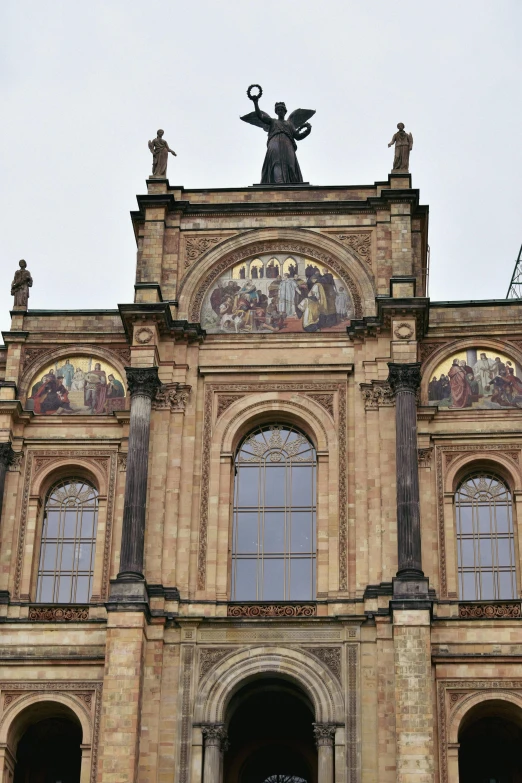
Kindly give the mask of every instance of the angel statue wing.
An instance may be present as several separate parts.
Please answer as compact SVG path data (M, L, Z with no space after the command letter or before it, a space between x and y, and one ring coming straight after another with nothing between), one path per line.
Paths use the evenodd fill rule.
M269 125L261 120L257 115L255 111L240 117L241 120L261 128L266 131L268 131Z
M316 112L316 110L297 109L291 113L288 117L288 121L293 125L296 130L306 123Z

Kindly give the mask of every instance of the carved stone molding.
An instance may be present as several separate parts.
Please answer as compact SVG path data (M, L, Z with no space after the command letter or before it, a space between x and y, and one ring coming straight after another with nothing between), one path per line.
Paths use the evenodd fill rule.
M360 387L365 406L365 410L373 410L382 407L392 407L395 403L394 395L390 385L387 381L380 381L372 380L371 383L361 383Z
M157 367L143 368L137 368L125 367L127 377L128 387L131 397L135 395L142 395L154 399L157 390L160 386Z
M198 553L198 589L205 589L206 579L207 543L209 504L210 466L211 442L212 444L213 398L216 392L218 396L234 394L244 396L250 393L285 391L300 392L305 395L329 392L333 393L337 392L338 402L337 427L339 444L339 590L344 591L348 589L347 562L347 544L348 540L347 521L348 496L346 463L347 455L347 393L346 384L330 383L261 382L256 384L241 383L217 384L209 384L205 387L203 433L202 471L201 482L199 542Z
M201 648L199 656L199 676L201 680L207 672L211 670L214 666L226 656L239 649L235 647L210 647L208 648Z
M181 654L181 730L179 760L179 783L188 783L189 779L189 772L190 754L192 734L191 701L192 672L194 656L195 645L184 645Z
M394 329L393 333L394 337L398 340L411 340L414 335L414 330L409 322L403 322L397 324Z
M154 334L153 330L148 327L142 327L137 329L134 336L135 341L140 344L148 344L153 340Z
M446 539L444 519L444 497L445 477L449 466L455 458L467 454L479 453L484 456L490 455L493 460L498 454L510 457L518 466L520 459L520 449L518 444L510 443L506 444L478 444L443 446L436 446L437 507L437 517L439 548L440 580L440 597L448 597L447 582L446 547Z
M520 602L514 603L485 603L459 604L459 618L472 619L518 618L522 616Z
M359 767L359 755L357 751L358 747L358 692L359 688L358 683L357 669L358 663L358 645L351 644L347 646L347 688L346 692L347 706L347 712L346 733L345 737L348 760L348 783L357 783L359 777L358 773Z
M197 237L185 236L185 243L186 248L185 255L185 268L187 268L199 258L205 252L216 244L221 240L221 236L209 236Z
M228 747L228 737L226 728L223 724L215 723L210 723L206 724L202 724L201 727L205 747L214 746L218 747L223 753Z
M306 396L313 400L323 407L329 414L334 419L334 397L333 393L329 394L325 393L307 393Z
M445 343L419 343L419 354L421 363L424 363L435 351L441 347Z
M389 363L389 376L388 381L394 394L402 392L409 392L416 393L420 385L421 380L420 363Z
M23 460L24 454L22 451L16 452L12 451L12 458L10 463L8 466L8 470L12 472L21 472L21 467Z
M157 390L152 403L153 410L161 410L180 411L184 412L190 397L191 386L178 383L162 384Z
M5 722L6 712L14 701L24 700L30 702L35 695L44 693L51 701L54 694L64 694L77 701L78 707L85 715L91 726L91 760L90 783L97 783L97 773L102 700L101 702L102 683L93 681L28 681L22 682L2 681L0 685L0 691L3 697L2 702L2 714L0 718L0 726Z
M118 468L120 472L125 472L127 468L127 457L128 457L127 453L118 453Z
M304 649L321 660L326 665L340 682L342 678L341 669L341 648L337 647L309 647Z
M232 617L247 617L251 618L278 617L290 618L295 617L307 617L316 616L317 612L317 608L315 604L256 604L250 604L236 605L232 604L227 606L227 616Z
M117 453L98 450L66 450L48 450L28 451L25 466L16 558L13 597L20 600L20 591L23 568L29 501L35 476L44 465L55 462L59 462L65 458L71 461L71 471L74 471L74 459L80 459L94 462L103 468L108 477L106 525L103 559L102 584L101 588L102 596L106 596L108 587L110 564L110 551L111 547L117 463Z
M347 246L351 248L360 259L365 262L371 267L372 266L371 247L371 232L362 232L358 233L342 233L336 235L337 239Z
M419 467L423 468L427 468L431 467L431 464L433 452L433 448L430 447L426 448L418 448L418 455Z
M237 400L245 395L231 394L218 394L217 397L217 410L216 414L218 418Z
M317 746L334 746L336 728L335 724L325 723L313 723L313 728L315 740Z
M313 246L305 243L290 241L272 240L274 241L258 242L239 249L229 254L215 265L201 282L192 299L189 317L191 321L196 322L200 321L200 312L205 296L214 282L225 270L234 265L249 258L253 258L263 253L296 253L323 263L334 271L345 284L350 292L354 308L354 318L362 318L363 312L361 296L357 285L350 275L346 267L329 254L319 250ZM180 287L180 294L183 289L184 283Z
M89 619L89 607L59 606L34 606L29 608L29 620L39 622L71 622L84 621Z

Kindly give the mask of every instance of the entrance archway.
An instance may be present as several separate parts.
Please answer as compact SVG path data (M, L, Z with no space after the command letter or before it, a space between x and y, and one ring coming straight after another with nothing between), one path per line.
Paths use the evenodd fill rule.
M14 778L14 783L80 783L82 754L81 747L82 732L79 723L63 717L55 717L38 721L29 727L20 740L18 745Z
M313 728L314 718L313 707L306 695L294 684L279 678L264 678L250 683L235 694L228 707L227 713L229 749L224 758L224 783L317 783L317 756Z
M466 713L459 727L459 783L522 783L522 710L510 702L501 700L487 700L476 705Z

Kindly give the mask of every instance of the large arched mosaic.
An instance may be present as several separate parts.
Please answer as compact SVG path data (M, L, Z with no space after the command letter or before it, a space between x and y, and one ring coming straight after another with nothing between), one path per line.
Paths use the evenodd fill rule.
M111 413L115 410L124 410L127 406L125 383L119 372L105 360L87 355L70 355L47 364L36 373L29 384L25 408L41 415L51 415L55 414L72 415L77 414L98 415Z
M200 317L203 328L209 333L247 334L252 333L307 333L344 331L349 320L355 316L354 292L351 286L342 279L339 271L330 265L299 253L277 252L272 249L241 261L227 268L213 279L205 292Z

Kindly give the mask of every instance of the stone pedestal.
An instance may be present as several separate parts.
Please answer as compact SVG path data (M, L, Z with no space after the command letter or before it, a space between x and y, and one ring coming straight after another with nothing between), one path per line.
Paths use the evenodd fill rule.
M143 580L143 564L146 509L150 424L150 419L152 400L160 386L157 367L149 368L126 368L129 391L131 396L131 406L128 453L123 516L122 535L118 581L134 581Z
M334 761L335 725L326 723L314 723L314 732L318 753L318 783L334 783Z

